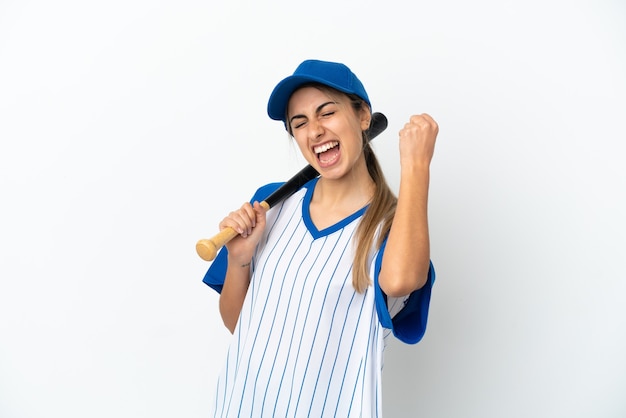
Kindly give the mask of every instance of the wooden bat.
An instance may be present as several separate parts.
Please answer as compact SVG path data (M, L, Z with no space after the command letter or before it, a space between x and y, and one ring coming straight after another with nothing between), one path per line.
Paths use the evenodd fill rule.
M259 204L261 204L267 210L293 194L309 181L317 177L320 174L310 165L308 165L300 171ZM206 261L212 261L216 256L219 249L239 234L233 229L229 227L222 230L211 238L199 240L196 245L196 251L201 258ZM372 114L370 126L366 132L366 139L371 140L380 134L387 128L388 122L384 114L376 112Z

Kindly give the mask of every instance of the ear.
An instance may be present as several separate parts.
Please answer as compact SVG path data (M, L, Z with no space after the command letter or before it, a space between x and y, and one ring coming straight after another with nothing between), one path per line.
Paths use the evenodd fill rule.
M371 113L369 107L366 105L364 103L360 111L360 122L361 130L364 131L368 129L370 125L371 121Z

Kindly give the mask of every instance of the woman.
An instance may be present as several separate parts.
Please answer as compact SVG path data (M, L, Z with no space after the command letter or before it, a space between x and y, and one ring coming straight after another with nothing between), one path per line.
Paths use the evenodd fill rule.
M220 313L233 338L215 396L215 416L275 417L300 416L381 416L381 375L385 337L391 333L404 342L417 343L424 334L432 285L435 277L430 257L427 211L429 172L438 126L428 114L413 115L399 133L401 174L397 200L386 183L380 167L364 133L369 126L372 112L370 100L360 80L343 64L308 59L276 86L269 99L268 114L273 120L281 120L306 159L321 175L282 203L266 211L259 203L281 184L271 184L259 189L250 203L231 213L220 224L220 228L232 227L240 234L220 252L203 280L220 292Z

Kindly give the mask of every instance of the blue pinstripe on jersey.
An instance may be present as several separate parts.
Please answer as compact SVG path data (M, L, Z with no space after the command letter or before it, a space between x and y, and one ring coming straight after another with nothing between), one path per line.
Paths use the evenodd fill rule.
M253 260L251 282L215 393L215 416L223 417L380 416L382 354L388 332L382 328L375 301L376 293L371 286L364 294L356 293L351 284L353 252L352 238L364 209L326 229L317 230L311 220L308 212L315 180L268 213L266 230ZM389 308L394 314L404 306L405 298L389 298ZM370 271L374 270L375 254L372 254Z

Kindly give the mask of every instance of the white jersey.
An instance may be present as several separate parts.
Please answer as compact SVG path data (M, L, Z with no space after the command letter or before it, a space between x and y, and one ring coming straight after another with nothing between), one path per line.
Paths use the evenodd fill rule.
M360 294L352 287L353 237L364 208L333 226L320 231L312 223L308 209L316 180L268 212L266 228L253 260L251 281L215 393L213 417L367 417L382 416L381 392L384 339L390 332L383 325L393 329L392 318L405 307L410 297L386 300L376 283ZM376 279L381 259L372 251L370 269Z

